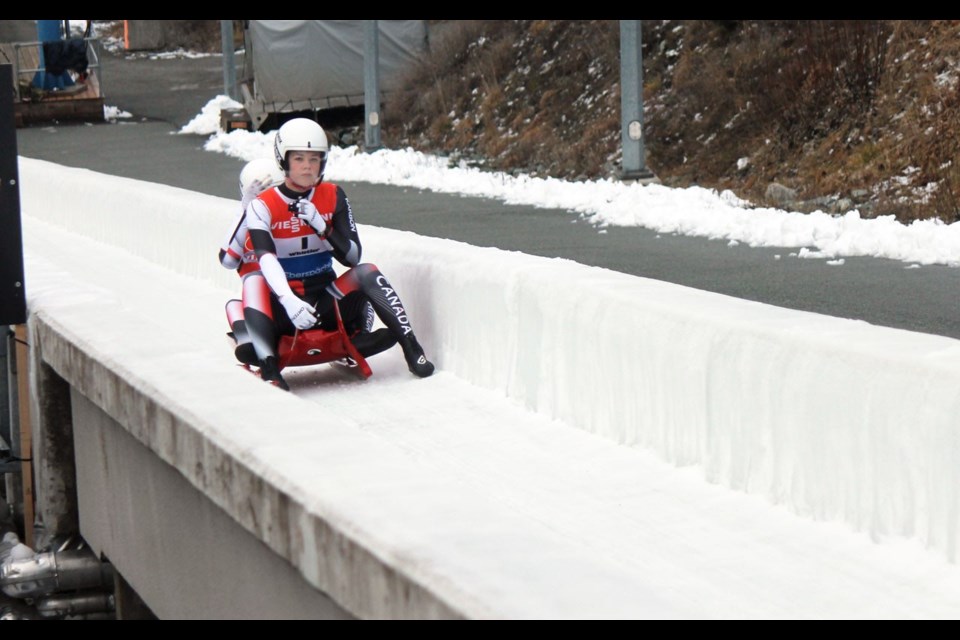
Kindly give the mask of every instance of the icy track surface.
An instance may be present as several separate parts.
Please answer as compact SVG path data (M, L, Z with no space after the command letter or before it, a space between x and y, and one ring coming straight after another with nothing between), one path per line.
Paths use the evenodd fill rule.
M708 484L696 469L677 469L640 450L620 445L529 412L493 392L478 389L443 371L424 381L409 375L397 349L371 358L375 377L362 382L327 366L287 371L293 394L330 412L352 414L358 427L435 477L436 483L463 507L456 513L410 514L414 520L434 523L431 551L436 562L501 616L524 618L602 617L717 618L954 618L960 616L960 570L914 543L895 540L874 542L842 525L805 520L758 498ZM200 350L230 361L221 304L236 293L169 272L130 254L28 218L24 222L28 281L40 297L78 280L99 290L105 304L144 310L144 336L174 332ZM293 442L270 440L271 425L261 425L265 447L276 449L289 466L310 466L310 448L322 442L324 424L317 424L317 443L305 437ZM377 523L385 537L410 535L410 531L386 520ZM563 564L551 560L552 549L563 549ZM302 403L291 403L291 411L302 411Z

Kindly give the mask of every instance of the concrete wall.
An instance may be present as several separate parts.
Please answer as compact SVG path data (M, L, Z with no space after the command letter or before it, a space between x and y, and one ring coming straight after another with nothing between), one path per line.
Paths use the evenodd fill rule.
M161 460L82 394L74 390L71 395L76 436L77 478L81 532L96 552L104 554L160 619L349 619L351 615L311 585L290 565L187 482L177 470Z
M166 45L166 30L163 23L167 21L151 20L127 20L127 39L130 50L156 50Z

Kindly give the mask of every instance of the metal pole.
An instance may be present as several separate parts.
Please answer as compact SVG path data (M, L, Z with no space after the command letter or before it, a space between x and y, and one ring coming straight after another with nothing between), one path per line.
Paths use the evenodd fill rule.
M30 397L27 337L27 328L25 324L15 325L15 337L16 341L15 354L17 370L16 377L18 390L17 399L19 434L19 442L12 445L13 454L22 460L20 481L22 496L24 543L30 547L34 547L34 519L35 507L33 483L32 452L32 430L29 401Z
M7 362L8 402L10 422L10 430L8 444L10 457L14 460L18 457L17 453L20 449L20 420L18 406L18 400L16 346L15 334L11 326L6 337L8 358ZM5 489L6 501L10 507L8 515L17 523L21 523L23 516L21 466L12 461L3 465L5 470ZM0 522L6 519L0 515ZM17 529L24 531L18 524Z
M8 325L14 325L17 332L23 332L27 317L17 155L17 142L13 96L13 73L11 65L3 63L0 67L0 230L0 254L3 258L0 262L0 324L8 334ZM26 360L17 361L18 354L10 343L6 351L7 372L5 376L8 401L3 405L8 409L10 422L5 424L4 432L9 440L6 444L14 456L30 458L30 453L22 454L21 430L25 409L13 393L21 391L19 382L26 382ZM18 505L24 488L21 476L22 467L15 473L6 473L6 501ZM32 531L32 525L25 524L23 529Z
M19 188L17 140L13 96L13 74L11 65L0 63L0 230L0 257L0 326L26 323L26 298L24 282L24 268Z
M20 215L14 101L12 90L14 74L11 65L1 65L0 70L0 141L2 150L0 157L0 225L4 230L4 241L0 242L0 248L8 258L0 263L0 290L2 294L0 307L11 310L0 314L0 386L0 438L4 442L0 446L10 449L12 445L11 430L12 408L8 398L9 384L7 338L12 333L8 325L26 322L26 306L23 279L24 275Z
M8 326L4 325L0 327L0 460L4 455L4 450L9 451L11 439L11 409L8 397L8 365L7 342ZM0 514L0 522L4 515ZM4 475L0 471L0 476Z
M233 20L220 20L223 56L224 94L235 100L239 100L236 78L235 55L235 49L233 31Z
M365 113L365 151L375 151L381 147L380 132L380 111L378 30L377 20L365 20L364 79Z
M641 40L641 20L620 20L621 93L622 148L623 152L622 180L649 180L656 177L647 167L646 162L643 135L643 82Z

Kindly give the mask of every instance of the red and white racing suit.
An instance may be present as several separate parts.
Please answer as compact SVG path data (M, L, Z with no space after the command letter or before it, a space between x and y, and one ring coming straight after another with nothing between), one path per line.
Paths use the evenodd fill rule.
M367 313L371 308L389 330L388 341L381 340L364 348L355 340L357 347L365 356L380 351L400 341L406 353L422 356L422 350L416 342L407 314L394 289L374 264L360 264L361 246L351 208L343 190L335 184L321 182L309 191L300 194L283 185L265 191L248 205L245 213L248 237L242 250L240 270L249 269L243 278L243 317L258 359L275 356L280 335L292 335L296 330L279 301L280 296L293 294L316 308L319 326L326 330L336 330L337 324L332 302L337 299L345 327L350 335L373 324ZM327 228L322 235L296 216L294 202L304 198L310 200L323 218L330 218ZM350 269L338 277L333 266L334 259ZM256 269L246 260L251 248L258 264Z

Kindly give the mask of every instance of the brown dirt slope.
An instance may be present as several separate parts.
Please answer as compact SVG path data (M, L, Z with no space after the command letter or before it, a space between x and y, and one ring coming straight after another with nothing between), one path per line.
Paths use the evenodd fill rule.
M728 189L758 205L776 204L767 197L769 184L776 182L797 192L789 207L799 210L857 208L863 216L892 215L903 221L935 217L949 223L960 219L960 174L955 160L960 150L960 21L642 21L647 164L666 185ZM408 146L491 169L570 179L619 178L620 159L619 23L615 21L556 21L433 21L431 56L405 81L405 89L388 96L384 109L384 143L390 147Z

